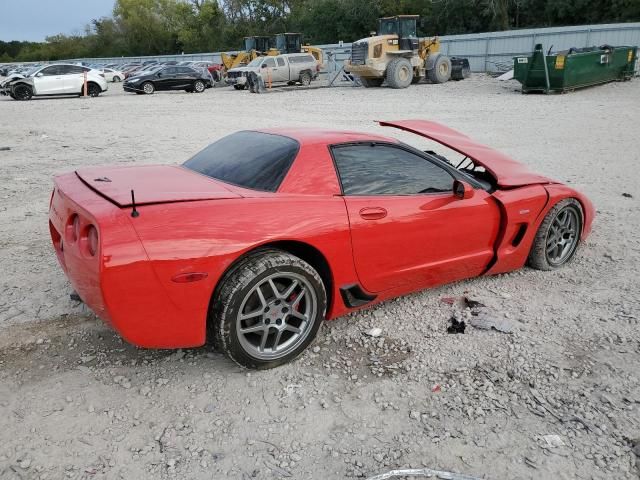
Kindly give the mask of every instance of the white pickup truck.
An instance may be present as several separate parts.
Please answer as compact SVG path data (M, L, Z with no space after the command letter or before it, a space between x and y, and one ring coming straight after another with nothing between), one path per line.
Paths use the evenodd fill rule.
M319 66L314 57L308 53L298 53L294 54L285 54L274 56L257 57L245 66L233 68L227 72L226 83L239 90L244 90L247 86L247 78L250 72L259 73L266 84L287 84L291 85L298 83L305 86L310 84L318 76Z

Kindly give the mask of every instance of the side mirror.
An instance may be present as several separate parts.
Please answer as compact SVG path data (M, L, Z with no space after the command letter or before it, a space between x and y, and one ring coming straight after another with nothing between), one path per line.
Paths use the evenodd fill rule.
M267 64L265 63L264 62L261 66L261 68L267 68Z
M159 72L155 75L158 77L162 77L162 72Z
M455 197L459 199L468 199L474 197L474 189L470 185L465 182L455 179L453 185L453 192Z
M39 77L41 77L45 75L41 72L39 72L34 76Z

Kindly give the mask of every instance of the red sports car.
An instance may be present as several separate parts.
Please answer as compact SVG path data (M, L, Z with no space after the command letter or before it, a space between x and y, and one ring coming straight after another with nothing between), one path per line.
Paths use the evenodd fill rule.
M466 157L455 165L436 153L419 151L395 139L371 134L325 130L285 129L236 132L212 144L181 165L90 167L56 177L50 205L50 231L58 260L83 302L131 343L145 347L170 348L202 346L208 337L235 362L250 368L268 368L292 360L312 342L323 320L403 294L466 278L510 271L528 264L543 271L563 266L573 257L580 241L589 234L594 216L593 204L576 190L533 172L501 153L443 125L421 119L379 123L414 133L449 147Z

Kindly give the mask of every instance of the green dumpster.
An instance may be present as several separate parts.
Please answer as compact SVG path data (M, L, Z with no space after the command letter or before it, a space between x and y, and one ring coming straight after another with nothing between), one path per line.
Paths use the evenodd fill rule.
M564 92L583 87L619 80L629 80L633 76L637 54L637 46L610 46L606 45L599 47L573 48L568 50L545 55L541 44L537 44L531 56L514 57L514 78L522 84L522 93L541 91L545 93L554 92Z

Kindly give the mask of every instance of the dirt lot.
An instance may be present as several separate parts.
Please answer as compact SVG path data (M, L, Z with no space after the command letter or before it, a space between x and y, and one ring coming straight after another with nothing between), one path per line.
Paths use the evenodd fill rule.
M152 478L327 479L369 476L400 467L426 467L494 479L639 478L632 440L640 438L640 287L640 184L639 165L640 81L617 83L563 95L520 95L516 84L478 76L460 83L413 86L404 91L355 88L279 91L259 96L227 89L212 89L203 94L161 93L150 96L124 95L118 84L98 99L52 99L17 102L0 97L0 148L0 188L0 478ZM182 351L144 351L125 344L82 306L69 298L71 290L50 248L47 219L52 174L92 164L179 163L210 142L238 129L298 124L382 132L373 119L426 118L446 123L514 156L536 170L578 187L591 197L598 211L594 232L569 267L553 272L524 271L462 282L402 298L326 324L313 348L292 364L268 372L245 372L208 347ZM467 328L464 335L448 335L445 328L454 308L440 299L465 294L488 305L495 316L511 324L513 334ZM362 333L372 327L382 328L382 336L374 339ZM407 135L397 135L420 147L423 143Z

